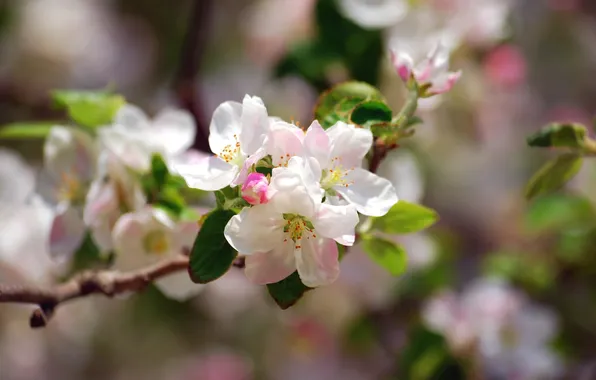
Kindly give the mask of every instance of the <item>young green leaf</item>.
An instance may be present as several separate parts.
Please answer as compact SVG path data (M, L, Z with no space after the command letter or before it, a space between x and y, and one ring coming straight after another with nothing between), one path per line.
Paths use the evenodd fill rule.
M167 166L165 162L160 154L153 154L151 158L151 172L154 179L159 189L163 188L167 181L169 176L169 172Z
M370 122L390 122L392 119L392 112L388 105L381 101L375 100L371 100L360 103L351 113L351 121L358 125L365 125Z
M57 124L48 122L19 122L5 125L0 128L0 140L36 139L45 139L49 133L52 127Z
M81 125L86 127L93 128L111 123L118 110L126 103L124 98L119 95L104 91L79 91L62 90L51 93L55 106L59 108L66 108L68 113L72 120Z
M342 104L347 101L344 99L350 99L350 105L367 100L375 100L384 101L384 98L378 89L366 83L362 82L351 81L342 83L321 94L315 108L315 117L325 129L331 127L335 121L340 120L346 115L338 115L338 105ZM340 109L345 112L343 104Z
M299 276L297 271L286 278L276 283L267 285L268 291L270 295L281 309L286 309L294 305L304 294L306 292L311 289L303 284Z
M373 219L373 228L386 233L395 234L404 234L416 232L428 228L437 222L439 218L438 214L432 209L416 204L409 203L404 201L400 201L392 207L387 214L381 217L377 217Z
M560 189L567 182L575 176L581 167L583 160L581 156L574 154L565 154L559 156L545 164L530 180L526 188L525 194L527 199L532 199L538 195L554 191Z
M545 196L536 198L531 204L525 216L524 220L526 229L530 232L542 232L552 230L559 230L563 228L580 228L596 224L596 215L590 201L587 198L576 195L564 194L551 194Z
M370 235L362 237L363 250L368 254L371 259L395 276L403 274L407 267L407 254L403 247L392 241Z
M527 140L528 145L532 147L557 147L580 148L582 147L587 134L586 127L580 124L567 124L553 123L546 126L536 133L528 137Z
M193 282L205 284L215 280L225 274L231 266L238 253L229 244L225 238L224 233L224 229L229 220L236 214L230 210L216 209L207 216L198 234L191 251L189 265L189 272Z

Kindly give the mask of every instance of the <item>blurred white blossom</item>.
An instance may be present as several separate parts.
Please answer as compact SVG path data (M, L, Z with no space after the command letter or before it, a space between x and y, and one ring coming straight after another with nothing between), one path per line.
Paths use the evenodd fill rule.
M531 380L556 378L563 368L561 361L548 345L557 332L557 318L551 311L532 304L519 292L498 279L481 279L470 285L461 296L447 290L433 297L423 309L423 317L428 327L444 335L454 351L463 353L475 350L486 372L504 379L513 378L523 380Z

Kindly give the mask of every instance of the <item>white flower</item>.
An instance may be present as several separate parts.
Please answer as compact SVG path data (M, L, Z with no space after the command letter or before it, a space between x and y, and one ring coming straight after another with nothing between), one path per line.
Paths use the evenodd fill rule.
M444 292L433 298L423 308L423 319L430 328L445 335L453 350L464 350L476 347L478 356L483 362L483 366L488 372L501 378L540 379L556 378L562 368L560 360L550 349L548 345L555 335L557 328L556 316L550 311L531 304L517 291L499 279L486 279L475 282L459 297L451 292Z
M190 187L211 191L218 190L230 185L235 186L244 182L248 173L248 168L256 163L266 155L263 147L270 123L265 106L260 98L246 95L242 104L230 101L222 103L214 112L210 127L209 143L211 150L217 155L206 158L196 165L179 165L174 169L183 176Z
M51 129L44 146L44 171L38 180L38 192L51 204L56 205L55 216L50 233L50 254L54 257L70 257L80 245L84 237L85 229L82 217L82 210L86 194L96 170L98 152L95 143L90 135L81 130L60 126L56 126Z
M112 234L112 229L117 220L123 213L140 209L146 202L141 186L136 177L122 163L119 159L109 152L105 151L100 155L97 177L91 185L87 195L83 214L85 225L89 227L94 241L104 253L113 249Z
M356 211L352 206L336 206L323 203L308 190L312 185L304 182L306 177L298 172L294 167L305 167L302 158L295 157L290 160L288 167L274 168L270 186L272 197L268 203L243 209L240 214L233 217L225 228L226 239L240 254L247 255L245 273L251 282L262 284L272 283L282 280L296 270L305 285L313 287L329 284L336 280L339 274L338 252L336 242L345 245L353 245L355 238L355 226L359 220Z
M373 138L371 131L341 122L338 122L327 130L323 130L318 122L314 121L308 129L304 138L304 154L315 159L321 172L320 181L321 187L331 196L338 194L345 200L356 207L357 211L365 215L374 216L383 216L399 200L391 182L361 167L363 159L372 146Z
M186 111L174 109L166 109L157 114L151 121L142 110L135 106L128 104L120 108L115 118L113 125L100 129L99 134L101 141L105 147L131 168L140 171L149 170L152 153L160 153L167 162L174 160L192 146L196 133L196 126L191 115Z
M406 16L409 8L407 0L339 0L339 5L340 9L345 16L364 28L385 28L396 24Z
M115 267L120 270L133 270L182 253L186 249L190 249L198 232L198 224L194 222L174 222L164 210L148 206L137 211L125 214L120 217L114 227L112 232L116 256ZM192 297L202 290L202 286L192 283L186 272L172 274L155 281L155 285L168 296L175 299L182 300Z
M398 74L406 83L412 76L422 89L422 96L427 97L444 93L452 89L461 76L461 71L453 72L449 72L449 57L450 51L443 45L439 43L433 49L424 60L418 63L414 62L413 58L406 53L397 51L391 51L391 59Z

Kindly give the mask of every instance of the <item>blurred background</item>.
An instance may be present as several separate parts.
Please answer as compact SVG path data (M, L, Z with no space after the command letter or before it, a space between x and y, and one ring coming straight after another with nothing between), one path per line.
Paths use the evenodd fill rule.
M184 303L166 298L156 287L120 300L89 297L61 307L46 329L32 331L27 323L31 307L0 304L0 379L197 379L202 380L291 379L596 379L596 168L589 160L567 189L528 203L522 194L525 183L551 154L526 147L525 137L550 121L572 121L591 125L596 105L596 3L589 0L429 0L407 1L319 0L0 0L0 125L25 121L63 121L64 113L53 108L48 95L51 89L112 89L152 114L171 104L191 110L200 129L194 147L204 151L211 112L224 100L240 101L245 93L262 97L270 114L309 125L318 94L335 83L354 78L379 86L395 111L404 103L405 91L389 60L389 47L419 48L435 37L445 38L453 50L451 67L465 73L453 90L439 99L422 103L418 114L425 120L414 136L388 157L379 170L397 186L399 198L436 208L442 220L428 231L396 238L408 250L408 273L394 278L355 246L342 261L340 279L331 286L310 291L297 305L283 312L270 300L264 288L250 285L237 267ZM48 284L54 281L58 265L47 254L48 212L24 200L33 189L42 154L43 140L13 140L0 142L0 283ZM401 10L393 16L390 8L370 11L380 3L392 3ZM507 328L493 327L494 314L507 320Z

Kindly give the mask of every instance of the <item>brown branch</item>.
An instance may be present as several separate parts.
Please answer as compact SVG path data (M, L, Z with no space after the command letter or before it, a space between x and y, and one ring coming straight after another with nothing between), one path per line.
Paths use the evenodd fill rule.
M187 269L189 258L183 254L135 271L123 273L116 271L96 271L82 272L66 282L49 289L37 287L18 286L4 285L0 284L0 303L17 303L36 304L40 307L34 311L30 319L30 324L32 328L44 327L52 316L56 307L60 304L70 300L93 294L102 294L108 297L123 293L140 291L150 283L160 278L179 271Z
M205 152L210 152L205 124L204 112L202 108L200 96L196 86L197 78L207 40L207 32L209 25L208 21L211 10L213 4L213 0L194 0L190 12L188 24L188 29L184 39L180 53L179 66L175 75L174 82L174 86L180 105L190 112L195 120L197 128L197 134L194 146L198 149Z

